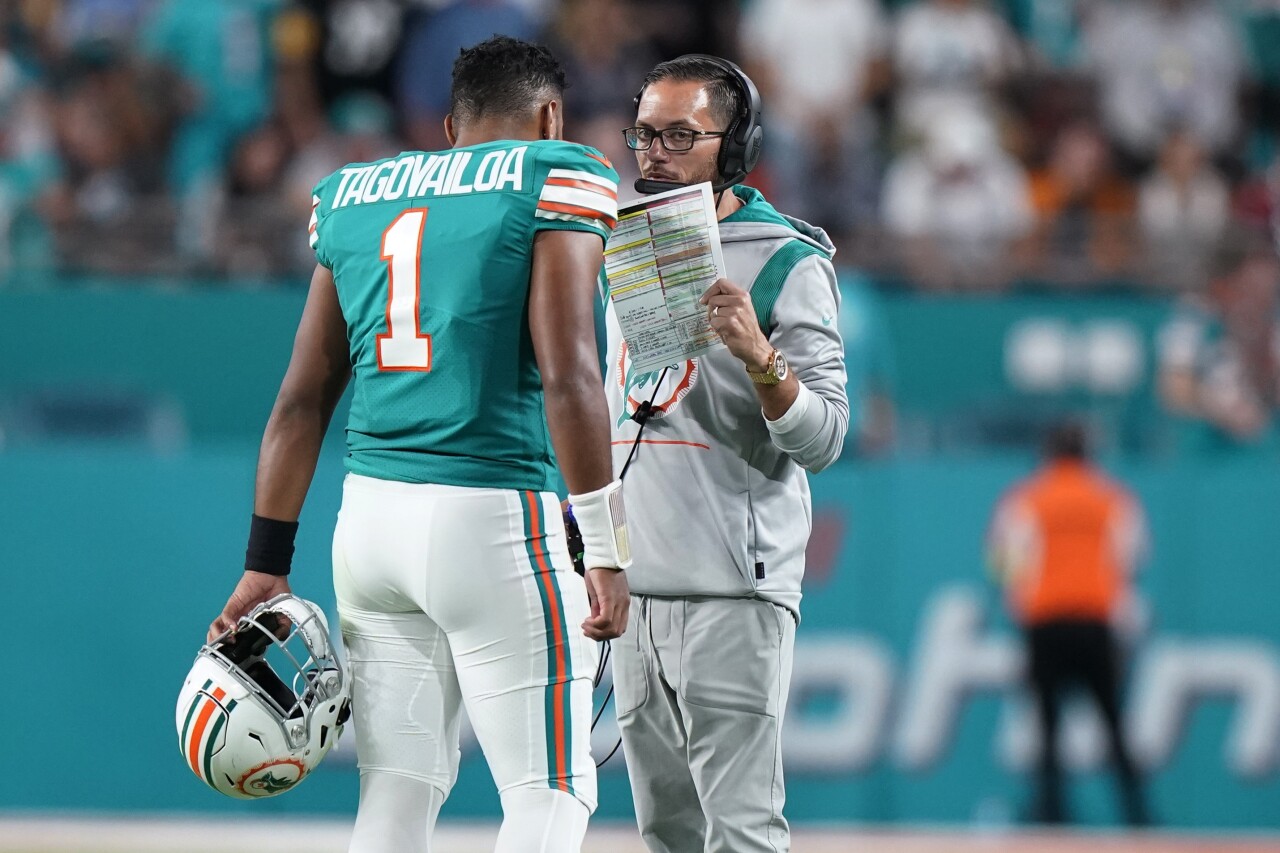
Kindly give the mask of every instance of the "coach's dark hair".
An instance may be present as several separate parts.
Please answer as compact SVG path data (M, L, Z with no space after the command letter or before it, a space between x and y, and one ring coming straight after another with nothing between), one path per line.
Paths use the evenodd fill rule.
M666 80L704 83L710 97L712 114L718 123L727 128L734 118L745 113L744 94L740 85L729 70L724 65L698 55L686 55L662 62L649 71L644 78L641 93L653 83Z
M1047 458L1055 460L1065 459L1084 460L1089 456L1088 430L1081 422L1073 420L1066 420L1051 426L1045 440L1044 453Z
M566 86L565 75L560 63L546 47L507 36L497 35L485 41L462 50L452 69L451 108L455 120L464 122L495 115L522 115L545 99L561 97Z

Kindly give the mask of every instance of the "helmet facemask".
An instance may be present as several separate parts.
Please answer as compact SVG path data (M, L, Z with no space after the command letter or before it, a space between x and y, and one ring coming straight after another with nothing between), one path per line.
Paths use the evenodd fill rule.
M256 607L231 630L202 648L179 698L177 711L180 746L195 774L219 791L240 798L270 796L292 787L316 766L337 739L349 715L350 687L346 672L330 643L324 614L315 604L284 594Z

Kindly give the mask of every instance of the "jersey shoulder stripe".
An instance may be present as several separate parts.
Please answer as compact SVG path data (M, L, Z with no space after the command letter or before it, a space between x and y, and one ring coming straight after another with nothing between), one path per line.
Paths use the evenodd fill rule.
M557 204L564 205L571 205L592 211L602 218L616 220L617 214L617 208L616 201L593 194L579 189L566 188L550 192L544 191L539 200L538 209L545 209Z
M616 224L616 217L608 215L589 207L566 203L548 202L541 202L538 206L535 214L537 218L556 220L580 222L581 224L598 226L602 224L611 230Z
M576 222L587 225L603 223L610 229L615 227L617 219L617 185L607 177L579 170L559 168L551 168L542 188L535 214L537 218Z
M556 139L531 143L531 150L537 154L533 190L536 195L532 220L533 230L553 229L590 231L607 240L617 221L618 174L606 160L593 148Z
M604 176L580 170L553 168L548 171L547 185L561 185L565 182L572 182L571 184L583 183L594 187L616 199L617 193L617 183Z

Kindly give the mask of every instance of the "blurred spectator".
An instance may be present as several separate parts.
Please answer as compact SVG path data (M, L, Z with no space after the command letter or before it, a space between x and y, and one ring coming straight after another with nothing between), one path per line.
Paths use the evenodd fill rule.
M849 404L849 430L845 445L845 456L876 456L890 451L896 439L895 368L893 349L880 298L867 278L853 270L845 269L839 275L840 303L838 321L844 347L846 374L846 391Z
M242 138L236 148L229 167L226 207L221 220L218 259L220 270L230 275L283 274L294 270L298 253L289 251L298 240L296 232L305 214L293 210L284 198L283 175L291 153L288 136L278 123L268 122Z
M1210 0L1127 0L1101 7L1090 17L1086 36L1092 62L1099 80L1102 117L1109 134L1119 143L1124 154L1146 164L1154 158L1171 126L1183 127L1215 156L1228 154L1239 133L1238 93L1244 70L1243 50L1234 28L1221 5Z
M1107 0L1005 0L1017 31L1025 38L1030 61L1041 72L1060 73L1073 73L1081 71L1086 61L1083 37L1086 19L1095 7Z
M461 50L499 33L527 40L535 36L539 26L518 5L508 0L456 0L438 11L418 15L407 33L395 74L394 89L396 103L402 114L405 132L411 149L441 150L449 147L443 128L443 120L449 109L452 65Z
M315 30L318 83L323 101L329 105L346 93L371 90L385 94L392 90L397 53L401 46L411 14L410 9L426 5L416 0L295 0L289 12L305 16ZM456 55L455 50L447 59L451 62Z
M739 30L741 0L647 0L642 4L636 4L644 13L636 15L637 35L649 42L660 59L667 59L688 53L706 53L730 58L738 55L736 38Z
M56 153L51 107L48 97L38 88L0 35L0 269L42 267L49 261L48 234L36 212L38 203L61 170Z
M773 194L784 207L838 235L848 233L857 217L873 214L876 195L878 121L867 103L888 84L886 22L876 0L758 0L748 8L742 23L741 43L747 67L761 91L769 121L764 156L773 177Z
M1247 229L1259 232L1270 232L1275 245L1280 247L1280 148L1278 148L1271 165L1245 180L1236 190L1232 204L1234 217L1238 224Z
M1061 824L1070 820L1064 797L1058 739L1061 711L1069 689L1083 685L1101 712L1121 788L1123 817L1132 825L1146 825L1149 819L1139 773L1128 748L1121 719L1120 694L1121 650L1116 628L1132 607L1131 579L1147 545L1145 515L1135 497L1090 462L1083 428L1065 423L1052 430L1045 444L1045 463L1036 473L1014 485L998 503L989 530L987 548L992 568L1005 587L1012 616L1024 632L1027 651L1027 675L1039 714L1041 743L1033 821Z
M906 152L890 165L885 181L882 216L887 229L902 241L900 247L913 274L928 283L989 287L1004 283L1013 271L1008 258L1018 240L1028 233L1033 223L1026 175L1019 163L1003 151L989 122L975 113L951 111L935 116L923 148Z
M224 0L214 3L198 0L162 0L142 37L145 56L166 64L180 74L185 84L185 115L173 141L169 159L168 179L178 202L178 248L185 256L203 261L213 257L217 206L208 204L208 199L216 195L236 139L265 119L269 109L271 88L268 31L277 0Z
M274 19L271 26L272 53L274 58L272 113L295 151L326 131L325 104L319 74L319 57L322 45L320 24L313 15L298 5L288 5Z
M1046 166L1033 172L1031 178L1031 195L1036 217L1035 261L1042 274L1068 280L1090 279L1098 275L1115 275L1125 268L1132 255L1132 235L1129 223L1134 211L1133 189L1113 170L1108 143L1096 126L1086 122L1078 122L1065 128L1054 142Z
M1233 234L1215 253L1205 295L1189 298L1160 332L1158 342L1158 384L1162 399L1169 411L1189 420L1183 437L1188 450L1273 447L1277 445L1277 412L1280 402L1280 261L1269 241Z
M1229 222L1230 192L1226 181L1207 160L1203 149L1190 134L1174 131L1165 142L1154 170L1143 179L1138 192L1138 214L1139 224L1147 240L1149 262L1156 266L1159 277L1174 281L1186 282L1188 276L1195 278L1203 275L1204 261Z
M547 41L564 67L568 84L565 99L566 139L592 146L606 155L619 173L619 201L624 203L639 196L632 186L639 174L634 153L626 147L621 130L633 123L635 112L633 100L637 84L657 61L647 44L636 36L634 8L624 0L564 0L560 5Z
M909 136L926 133L936 115L944 111L966 108L984 115L993 122L998 118L997 100L1001 89L1021 66L1021 46L1005 21L979 0L920 0L902 11L896 24L893 42L893 66L899 82L897 112L899 131Z
M1280 3L1275 0L1236 0L1230 7L1235 11L1249 60L1249 69L1254 85L1248 93L1252 108L1248 118L1252 124L1252 138L1244 141L1243 152L1250 167L1267 162L1280 146Z
M146 17L155 5L154 0L62 0L54 5L50 22L50 35L62 54L72 52L87 45L106 42L118 46L127 46L132 44Z
M188 111L174 143L170 177L179 192L223 168L236 137L264 119L270 104L270 66L267 32L274 0L225 0L216 4L197 0L164 0L143 35L144 53L177 69L189 89Z
M147 267L168 243L174 216L164 203L164 173L155 166L161 161L175 107L166 101L161 81L150 82L132 65L104 45L96 45L63 66L53 100L54 127L61 166L59 178L41 200L41 211L56 233L62 262L69 267L123 271Z
M390 106L376 94L348 94L335 102L329 123L299 149L294 146L293 138L281 121L270 121L241 139L230 167L225 211L221 218L218 259L220 271L234 275L278 275L308 271L315 263L304 229L311 208L312 189L325 176L348 163L373 161L394 155L401 147L391 134L394 120Z
M1193 137L1183 132L1173 132L1163 144L1155 169L1142 181L1139 189L1138 208L1140 224L1148 237L1162 242L1189 241L1200 243L1217 240L1227 223L1229 210L1229 191L1226 181L1206 159L1204 150Z

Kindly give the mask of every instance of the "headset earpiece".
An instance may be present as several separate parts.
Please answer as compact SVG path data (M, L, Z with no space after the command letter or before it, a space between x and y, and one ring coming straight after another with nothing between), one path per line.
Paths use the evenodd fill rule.
M729 126L721 148L718 164L721 188L735 184L743 180L757 164L761 153L763 139L762 104L758 90L752 81L738 65L720 57L695 53L693 56L712 62L725 70L738 86L742 101L742 109Z

